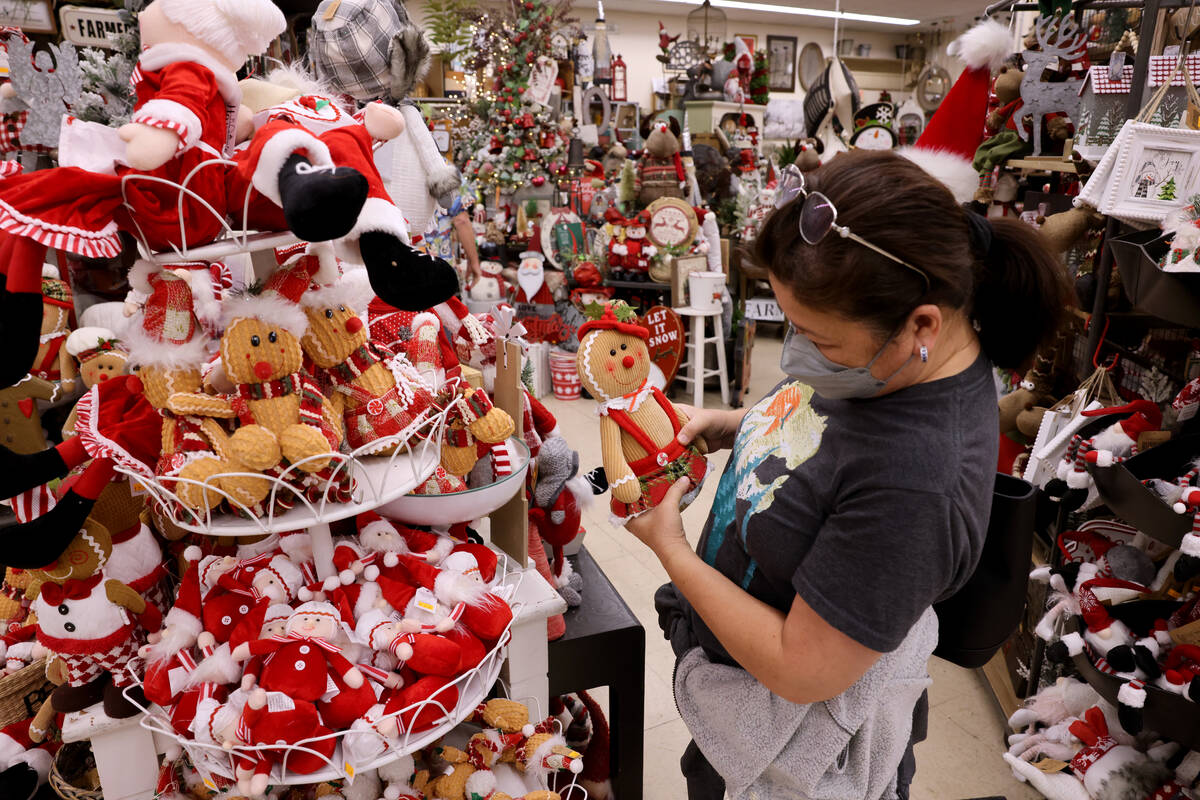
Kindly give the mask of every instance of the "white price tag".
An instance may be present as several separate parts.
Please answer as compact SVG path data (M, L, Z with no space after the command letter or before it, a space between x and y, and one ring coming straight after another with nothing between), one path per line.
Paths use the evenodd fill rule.
M416 591L413 602L418 609L431 613L437 612L437 599L433 592L423 586Z
M286 694L281 692L267 692L267 708L269 712L275 712L290 711L295 709L294 701Z

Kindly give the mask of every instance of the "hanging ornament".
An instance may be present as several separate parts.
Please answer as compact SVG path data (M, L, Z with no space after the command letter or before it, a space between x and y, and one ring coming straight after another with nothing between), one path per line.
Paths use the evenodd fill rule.
M543 175L538 175L531 178L531 183L536 187L541 187L545 183L546 179Z

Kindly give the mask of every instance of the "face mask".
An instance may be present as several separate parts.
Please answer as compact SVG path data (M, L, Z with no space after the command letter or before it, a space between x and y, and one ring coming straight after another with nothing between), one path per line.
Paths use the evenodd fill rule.
M870 398L878 394L892 378L905 368L911 360L912 356L894 372L882 381L871 374L870 368L880 357L892 340L888 340L865 367L852 368L837 364L827 359L808 338L789 329L784 341L780 365L784 373L810 386L816 394L826 399L835 400Z

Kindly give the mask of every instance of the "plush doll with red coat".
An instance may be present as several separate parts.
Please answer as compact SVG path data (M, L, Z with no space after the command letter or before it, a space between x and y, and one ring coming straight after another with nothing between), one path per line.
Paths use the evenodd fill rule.
M624 246L626 251L622 265L627 272L632 272L635 279L643 279L648 270L653 257L657 254L657 249L647 238L647 230L650 220L648 211L643 210L634 218L628 221Z

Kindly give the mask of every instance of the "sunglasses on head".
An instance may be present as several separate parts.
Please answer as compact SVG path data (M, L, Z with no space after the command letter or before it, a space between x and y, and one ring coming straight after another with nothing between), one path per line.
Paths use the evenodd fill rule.
M804 173L792 163L783 169L776 204L777 210L803 194L804 199L800 214L799 229L802 238L807 244L815 245L833 230L839 235L856 242L916 273L924 280L927 292L931 285L927 273L855 234L849 228L837 224L837 209L828 198L819 192L807 192Z

